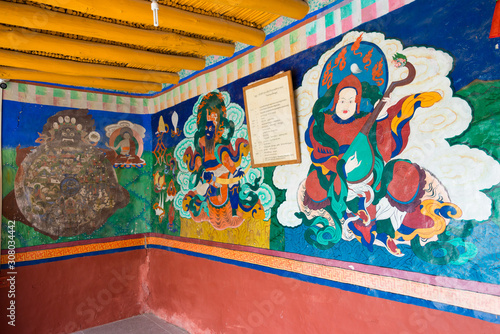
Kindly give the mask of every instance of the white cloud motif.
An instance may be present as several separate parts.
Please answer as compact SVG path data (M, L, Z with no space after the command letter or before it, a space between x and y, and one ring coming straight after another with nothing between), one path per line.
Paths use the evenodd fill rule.
M438 178L448 191L451 201L460 207L463 213L462 219L487 220L491 214L491 200L481 191L500 183L500 164L482 151L462 145L450 146L446 140L459 134L466 130L472 119L471 109L467 102L454 96L448 76L453 67L453 59L449 54L432 48L422 47L409 47L404 49L400 41L385 38L384 34L353 31L345 35L341 42L321 56L317 65L311 68L303 77L302 86L295 90L295 94L300 136L300 147L302 154L302 164L281 166L276 168L273 178L276 187L287 190L286 199L278 209L278 220L284 226L297 226L302 222L293 215L300 211L297 201L297 194L300 184L306 177L311 161L303 139L317 94L321 71L329 57L345 45L355 42L362 32L364 41L374 43L384 52L386 59L391 60L395 53L403 53L416 69L416 77L411 84L396 88L391 95L391 102L396 102L408 95L422 92L435 91L442 95L442 100L436 103L432 107L423 109L419 108L410 122L411 131L406 149L395 158L408 159L428 170ZM406 69L389 67L389 81L399 80L406 76Z

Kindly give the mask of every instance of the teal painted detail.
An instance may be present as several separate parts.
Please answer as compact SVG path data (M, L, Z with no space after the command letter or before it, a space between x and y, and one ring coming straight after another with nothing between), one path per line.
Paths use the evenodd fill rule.
M316 21L315 21L306 25L306 36L314 35L316 32Z
M344 19L352 15L352 2L341 8L341 19Z
M364 8L369 6L377 2L375 1L377 0L361 0L361 8Z
M334 24L335 23L334 16L334 12L331 12L325 15L325 26L328 27Z

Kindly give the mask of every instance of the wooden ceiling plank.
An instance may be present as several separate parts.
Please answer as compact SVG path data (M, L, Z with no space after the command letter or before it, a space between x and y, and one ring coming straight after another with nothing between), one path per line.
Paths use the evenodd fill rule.
M204 36L220 38L236 41L255 46L260 46L264 41L265 37L265 33L258 29L219 18L209 16L195 13L174 8L167 6L159 5L159 26L164 28L175 29ZM37 2L53 6L60 7L94 15L120 20L148 25L153 25L153 13L150 6L150 2L142 0L110 0L106 1L100 0L37 0Z
M9 67L4 67L0 66L0 78L12 80L23 80L36 81L82 87L89 87L103 89L109 89L123 91L133 93L148 93L154 91L161 91L162 85L158 83L146 82L138 82L125 80L88 77L78 76L80 77L69 76L52 73Z
M183 53L193 53L203 55L218 55L228 57L232 56L234 52L234 45L230 44L205 40L184 36L178 34L159 31L138 29L61 13L43 9L27 5L0 1L0 23L17 26L22 26L27 28L45 30L90 37L122 43L132 44L150 48L158 48L170 50Z
M305 17L309 10L309 6L306 1L298 0L204 0L208 2L219 5L228 5L228 6L244 8L271 13L299 20Z
M0 65L56 73L73 76L84 76L104 78L121 79L125 80L176 84L179 80L178 74L173 73L134 69L96 64L84 63L28 54L0 49Z
M174 0L157 0L163 2L167 1L170 3L174 3L177 8L180 6L185 6L193 8L200 8L206 11L217 13L227 17L233 17L246 22L252 22L258 25L258 27L265 27L267 22L272 22L281 16L281 15L263 11L261 8L255 9L246 8L234 6L233 1L227 1L227 4L216 4L209 0Z
M148 66L159 71L171 71L176 68L195 70L202 70L205 66L205 60L192 57L184 57L168 55L105 44L72 39L38 33L24 29L12 27L0 26L0 45L2 48L26 51L41 51L49 53L54 53L89 59L102 60L121 63L126 63L131 66Z

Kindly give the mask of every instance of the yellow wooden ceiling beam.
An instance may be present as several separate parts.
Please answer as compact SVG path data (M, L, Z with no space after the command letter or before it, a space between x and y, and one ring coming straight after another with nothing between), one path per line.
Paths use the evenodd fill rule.
M202 70L205 66L205 60L192 57L184 57L168 55L144 51L117 46L72 39L38 33L19 28L0 26L0 45L2 48L19 50L24 51L40 51L68 55L74 57L124 63L132 67L144 67L159 71L178 71L179 69Z
M81 87L90 87L95 88L116 90L134 93L146 93L154 91L161 91L162 85L158 83L146 82L138 82L125 80L88 77L76 77L44 72L8 67L4 67L0 66L0 77L4 79L15 80L24 80L46 82Z
M4 50L0 49L0 65L34 70L72 76L83 76L105 78L119 79L144 82L168 83L175 84L179 82L179 76L175 73L163 72L134 69L96 64L84 63L41 56L27 54L19 52Z
M138 29L110 23L71 15L64 14L27 5L0 1L0 23L25 27L33 29L47 30L76 35L91 37L123 43L139 45L145 47L157 48L185 53L195 53L203 56L208 55L219 55L227 57L231 56L234 52L234 45L230 44L204 40L161 31Z
M305 17L309 10L309 6L306 1L298 0L206 0L207 2L220 5L226 5L234 7L246 8L275 14L288 17L299 20Z
M159 5L159 26L165 28L181 30L190 33L236 41L255 46L260 46L263 42L265 38L265 33L258 29L246 26L223 19L181 10L167 6ZM37 0L37 2L49 5L73 10L98 16L148 25L153 25L153 14L149 1L139 0L125 0L115 1L109 0L105 1L101 0Z

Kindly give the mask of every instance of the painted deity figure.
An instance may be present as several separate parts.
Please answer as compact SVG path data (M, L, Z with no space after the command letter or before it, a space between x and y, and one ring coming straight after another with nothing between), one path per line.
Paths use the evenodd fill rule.
M117 126L116 125L108 126L106 131L109 138L109 143L106 143L106 146L111 149L107 153L112 161L115 168L116 167L124 167L129 168L133 166L140 168L145 165L145 161L141 158L143 147L143 143L140 135L133 130L132 126L139 128L143 131L143 128L137 125L127 122L130 126L123 125Z
M198 222L209 221L217 229L224 229L230 227L238 227L248 215L258 218L254 212L264 213L256 193L252 190L246 193L244 198L240 199L240 183L246 171L241 168L242 157L249 154L249 145L247 140L238 137L233 146L230 141L234 133L234 123L226 118L226 108L222 94L213 92L207 94L200 103L196 122L197 130L194 136L195 150L189 147L184 154L183 158L192 174L190 187L194 190L188 192L184 198L183 203L184 210L189 210L193 219Z
M107 146L112 149L118 154L116 158L115 163L140 163L143 161L136 154L136 145L133 139L133 133L131 129L124 126L120 131L120 135L121 139L115 147L115 145L111 146L106 143L106 147Z
M437 92L425 92L404 97L395 103L390 99L393 88L410 84L415 76L415 68L401 55L396 55L398 66L403 61L408 70L407 78L394 82L386 89L387 75L382 75L388 69L383 63L383 54L378 66L373 66L370 74L370 63L366 62L365 71L357 64L366 61L366 54L372 55L376 45L358 42L350 45L352 50L350 72L337 69L338 84L332 84L330 68L341 55L346 56L349 45L341 49L337 58L333 55L323 71L323 84L313 110L305 136L312 163L307 177L299 191L299 205L302 213L297 214L309 228L305 231L305 237L308 242L321 249L330 248L342 238L346 240L356 239L372 251L375 244L385 247L392 255L403 256L397 244L408 243L418 235L423 242L431 240L444 231L450 218L460 216L460 208L452 204L446 191L439 181L429 172L411 161L396 158L406 147L410 131L409 122L419 107L427 108L442 99Z

